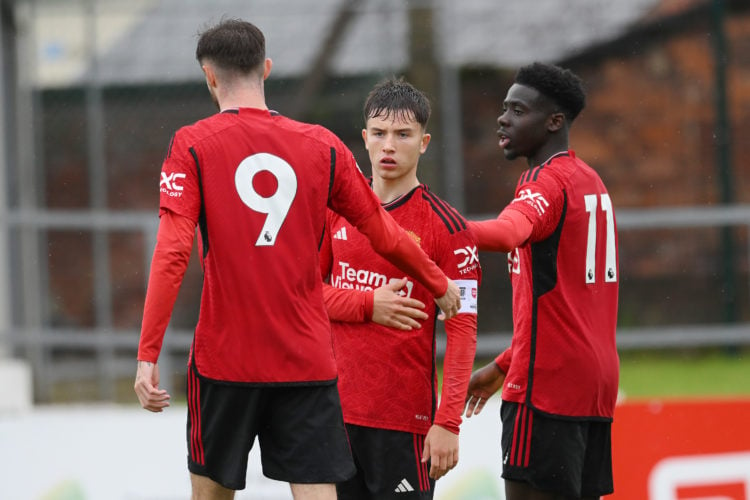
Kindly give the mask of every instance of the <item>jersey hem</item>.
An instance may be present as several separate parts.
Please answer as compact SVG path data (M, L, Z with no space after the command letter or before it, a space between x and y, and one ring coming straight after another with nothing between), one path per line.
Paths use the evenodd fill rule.
M195 374L200 380L220 385L240 387L293 387L316 386L327 386L337 384L338 378L315 380L287 381L239 381L220 379L209 377L200 373L195 362L195 356L191 356L190 363Z
M541 409L527 401L515 401L506 399L502 399L503 402L525 405L537 413L546 417L560 420L571 421L588 421L609 422L613 422L613 417L601 416L589 416L567 415L549 412Z

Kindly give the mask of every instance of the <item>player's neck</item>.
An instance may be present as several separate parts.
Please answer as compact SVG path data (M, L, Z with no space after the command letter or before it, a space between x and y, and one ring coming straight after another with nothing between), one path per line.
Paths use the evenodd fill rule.
M410 176L397 179L385 179L381 177L373 177L373 191L382 203L386 204L391 202L406 194L419 185L419 181L416 176Z
M252 89L237 89L220 96L219 97L218 101L219 105L219 108L223 111L227 109L238 108L247 108L268 109L265 100L264 95Z
M558 141L550 142L538 150L534 155L527 158L529 167L533 168L544 163L554 156L562 152L566 152L569 149L567 140L563 141Z

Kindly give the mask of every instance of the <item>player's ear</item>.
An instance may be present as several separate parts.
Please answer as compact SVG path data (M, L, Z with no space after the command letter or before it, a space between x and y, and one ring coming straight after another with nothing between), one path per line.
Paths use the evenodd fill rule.
M421 140L420 150L420 154L424 154L425 153L429 143L430 143L431 138L431 134L427 133L424 133Z
M213 67L209 64L203 64L201 67L204 73L206 78L206 82L209 88L213 88L217 87L216 74Z
M264 62L264 65L263 80L267 79L271 71L272 67L273 64L271 59L270 58L266 58Z
M368 149L367 142L367 131L366 129L362 129L362 136L365 147L365 149Z
M560 112L554 112L548 117L547 124L547 128L549 132L556 132L563 128L565 124L566 119L564 113Z

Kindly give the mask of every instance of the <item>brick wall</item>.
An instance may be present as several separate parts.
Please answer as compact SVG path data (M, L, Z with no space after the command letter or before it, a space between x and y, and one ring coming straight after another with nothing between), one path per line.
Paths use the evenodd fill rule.
M597 169L606 183L617 208L639 208L673 206L713 206L721 201L714 129L716 120L713 52L710 35L697 29L652 43L641 43L626 56L608 57L595 61L579 60L573 69L587 82L588 105L571 129L570 144L580 157ZM643 325L674 322L718 322L727 317L728 283L724 280L720 229L630 231L620 232L621 294L621 325ZM524 160L506 161L497 146L496 119L513 74L492 70L466 71L463 76L464 136L468 213L495 213L511 199L519 174L527 167ZM732 191L736 203L750 203L750 141L745 137L750 125L750 15L729 17L726 28L729 48L727 82L731 125ZM735 256L733 264L736 292L734 307L741 319L748 320L748 290L747 229L733 231ZM493 295L507 296L506 284L485 280ZM489 277L501 271L501 264L491 257ZM495 322L507 313L490 311Z

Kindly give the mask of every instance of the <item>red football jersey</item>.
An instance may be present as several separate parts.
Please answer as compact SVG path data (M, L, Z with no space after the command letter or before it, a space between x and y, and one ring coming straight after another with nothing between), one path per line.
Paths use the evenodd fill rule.
M525 403L541 411L557 416L611 419L614 412L619 376L619 363L615 338L617 317L619 273L617 254L617 234L614 210L607 190L596 172L569 151L554 156L544 164L529 170L521 176L514 199L508 207L522 212L533 222L533 230L528 242L509 254L509 269L513 291L513 309L514 327L512 344L505 358L510 364L502 394L504 400Z
M481 272L476 246L462 216L422 185L383 207L461 289L462 305L457 318L448 320L445 326L451 343L452 328L472 329L453 336L456 352L469 353L466 369L452 384L450 402L442 401L437 415L436 337L435 333L437 309L430 294L424 287L410 279L402 293L425 303L429 318L422 322L422 329L403 331L372 323L358 323L332 322L334 348L339 375L338 385L345 422L356 425L426 434L434 420L457 433L476 343L476 310L478 286ZM329 210L327 229L321 251L321 263L324 276L329 274L331 286L341 288L372 290L404 276L402 272L373 251L368 240L348 222ZM472 314L474 322L461 323L462 314Z
M322 298L318 252L325 221L326 205L346 216L353 224L361 221L379 209L379 203L348 149L330 132L322 127L300 123L266 110L243 108L217 114L177 131L161 171L160 206L197 222L202 239L204 278L200 312L191 353L200 374L211 379L249 383L282 383L332 381L337 377L331 343L330 326Z

